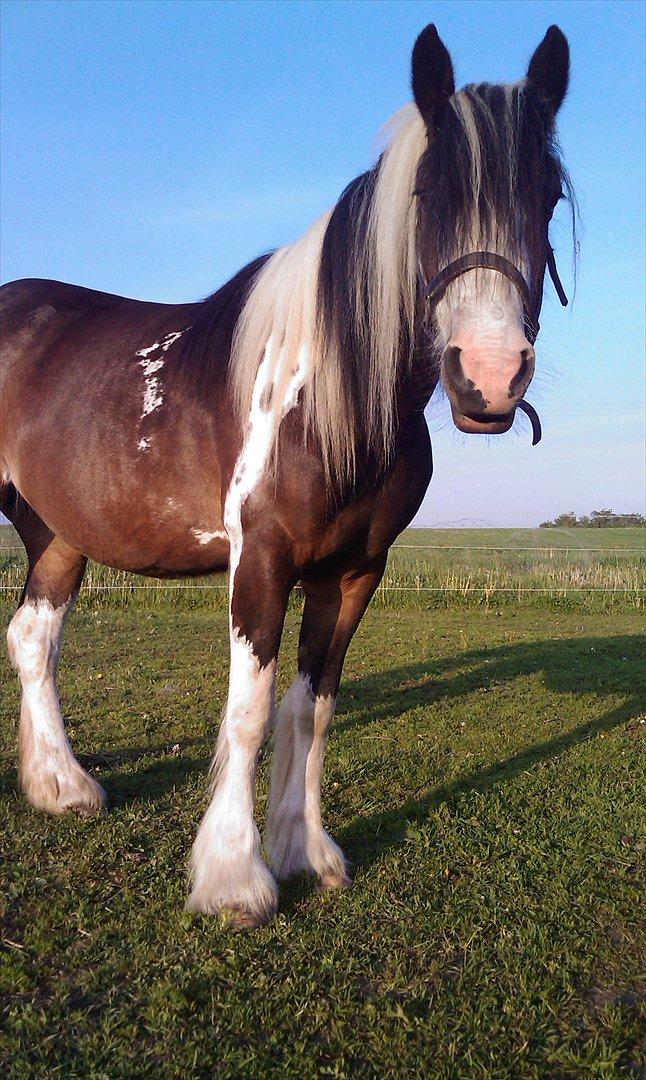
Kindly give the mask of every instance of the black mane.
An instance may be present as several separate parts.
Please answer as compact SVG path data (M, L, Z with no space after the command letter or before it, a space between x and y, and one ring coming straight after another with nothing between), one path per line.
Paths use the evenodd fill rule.
M212 388L214 381L225 374L230 354L233 335L237 321L258 273L271 256L271 251L251 261L215 292L201 301L199 316L187 332L183 357L191 378L200 392Z

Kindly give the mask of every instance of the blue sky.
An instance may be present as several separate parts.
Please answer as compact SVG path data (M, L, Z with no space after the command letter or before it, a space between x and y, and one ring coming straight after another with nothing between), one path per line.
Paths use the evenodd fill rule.
M547 286L535 382L528 398L540 409L544 441L532 449L527 421L520 416L513 432L495 439L462 436L452 428L446 401L431 402L428 412L437 468L418 523L527 526L571 508L581 513L609 505L619 512L644 508L644 6L641 2L421 1L271 2L158 2L7 0L2 4L2 132L1 269L3 281L25 276L51 277L146 299L181 301L206 295L255 254L296 238L373 159L375 136L385 120L409 99L409 57L416 33L432 20L452 53L457 81L513 81L524 74L528 59L550 23L557 22L571 40L572 88L560 115L560 138L579 199L583 226L576 298L565 313ZM560 271L571 296L570 247L564 215L554 229Z

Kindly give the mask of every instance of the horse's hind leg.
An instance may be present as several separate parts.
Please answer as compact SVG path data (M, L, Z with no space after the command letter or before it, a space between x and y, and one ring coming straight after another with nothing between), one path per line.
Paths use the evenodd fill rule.
M19 675L22 687L19 739L19 778L27 799L35 807L58 815L71 809L91 815L101 811L105 803L105 795L102 789L80 766L73 755L65 730L56 687L56 674L65 621L76 598L84 574L86 559L52 534L25 504L7 510L27 548L29 571L20 604L10 624L7 636L10 658Z
M335 711L336 695L347 648L383 573L386 558L381 556L361 569L323 578L303 580L306 598L299 643L298 676L285 695L277 714L272 771L267 840L271 869L279 880L301 871L315 875L323 886L330 888L350 884L344 854L323 827L321 816L320 789L327 732Z

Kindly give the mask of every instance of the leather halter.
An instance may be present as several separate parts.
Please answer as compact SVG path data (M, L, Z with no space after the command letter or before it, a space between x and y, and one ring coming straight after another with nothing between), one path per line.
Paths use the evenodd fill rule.
M540 304L535 304L528 284L520 270L506 258L496 253L488 251L476 251L464 255L453 261L438 272L431 280L427 281L420 266L420 278L422 283L424 299L432 305L436 304L441 298L449 284L465 273L477 269L488 269L497 271L507 277L516 288L522 300L527 338L533 345L539 333L540 325L538 319ZM549 246L546 265L562 306L567 306L568 301L556 268L554 250Z

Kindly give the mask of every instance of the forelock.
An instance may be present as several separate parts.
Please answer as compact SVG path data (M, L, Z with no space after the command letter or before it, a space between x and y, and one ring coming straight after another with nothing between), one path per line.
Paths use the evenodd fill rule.
M516 260L540 216L545 187L552 173L552 183L559 184L562 170L547 115L526 81L509 85L471 84L455 94L438 120L436 136L420 164L418 185L432 218L438 259L449 259L468 250L484 246Z

